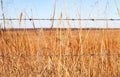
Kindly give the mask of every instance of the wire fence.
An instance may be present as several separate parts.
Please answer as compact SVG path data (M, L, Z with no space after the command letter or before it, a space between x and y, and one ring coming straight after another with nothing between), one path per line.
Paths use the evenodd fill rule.
M88 21L86 20L93 21L120 21L120 19L111 19L113 18L109 19L95 19L93 18L89 19L91 18L87 19L83 19L85 18L79 19L74 18L68 19L55 19L43 18L26 18L22 19L16 18L8 18L6 19L0 18L0 20L31 20L29 21L34 20L51 20L49 21L53 20L57 21L55 20L67 20L74 21L81 20Z
M91 18L87 19L78 19L74 18L68 19L51 19L47 18L49 19L43 18L25 18L21 19L17 18L10 18L4 19L0 18L0 20L12 20L16 21L14 20L20 21L18 20L23 20L34 21L32 20L39 21L41 20L46 21L44 20L51 21L55 21L53 20L57 21L61 20L65 21L69 20L70 21L120 21L120 19L111 19L113 18L109 19L89 19ZM56 57L65 56L69 56L67 57L72 56L77 56L75 57L80 56L78 57L85 56L116 56L120 57L120 53L114 53L110 54L50 54L46 55L40 54L12 54L12 56L22 56L20 57L25 56L41 56L39 57L47 56L50 57L48 56L53 57L55 56ZM10 55L6 55L2 54L4 55L0 55L0 57L7 57Z
M50 54L46 55L40 54L11 54L13 57L18 56L22 57L26 56L30 57L28 56L33 56L46 57L44 56L50 57L54 57L67 56L67 57L76 56L76 57L79 56L79 57L86 56L94 56L92 57L97 56L116 56L120 57L120 53L113 53L111 54ZM5 55L5 54L1 55L0 56L1 57L9 57L11 55L9 54Z
M61 18L63 19L57 18L0 18L0 21L3 21L4 25L4 30L5 28L5 22L8 21L20 21L21 23L21 20L28 21L32 21L32 24L35 29L36 27L35 26L35 22L33 21L51 21L52 23L50 28L53 28L54 21L62 21L60 20L65 21L94 21L92 22L97 21L120 21L120 19L110 18L107 19L103 18L100 19L96 18L68 18L70 19L66 18Z

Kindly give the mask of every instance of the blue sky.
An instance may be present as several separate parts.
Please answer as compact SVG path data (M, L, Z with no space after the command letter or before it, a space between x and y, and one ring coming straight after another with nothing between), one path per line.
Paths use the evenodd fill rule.
M118 11L115 4L115 0L56 0L56 11L55 18L59 18L62 12L63 18L66 18L66 11L69 18L77 18L79 17L75 15L78 13L81 15L81 18L120 18L119 14L118 16ZM53 13L55 0L3 0L4 4L4 10L6 18L19 18L21 12L23 13L23 17L43 18L51 18ZM82 27L105 27L105 22L99 21L93 21L95 22L87 21L82 21ZM50 27L51 23L50 21L35 21L36 28L37 27ZM111 21L113 22L109 22L109 27L116 28L120 28L120 24L119 21ZM25 24L26 22L26 27L32 27L31 24L31 22L27 21L24 23L23 22L21 28L25 26L24 24ZM77 22L69 22L71 23L71 27L78 27L77 24L78 26ZM18 23L16 21L12 21L12 25L13 27L17 27ZM120 0L116 0L117 5L120 12ZM60 22L56 21L55 24L55 27L60 27L56 25ZM0 11L0 17L2 17L1 14L1 8ZM64 27L67 27L65 23L64 21ZM66 8L65 6L66 4ZM76 10L77 8L77 12ZM2 24L2 21L1 22Z

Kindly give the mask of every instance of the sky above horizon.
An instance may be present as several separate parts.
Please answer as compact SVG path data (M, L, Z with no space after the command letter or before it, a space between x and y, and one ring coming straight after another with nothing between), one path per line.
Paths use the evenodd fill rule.
M55 14L55 18L60 18L61 12L62 14L62 18L67 18L65 17L72 18L79 18L78 15L79 14L81 18L92 18L97 19L104 18L102 19L109 18L116 19L120 19L120 0L56 0L56 7ZM4 5L4 9L5 17L8 18L19 18L21 13L23 14L23 18L52 18L54 9L55 0L3 0ZM81 26L87 28L102 28L106 27L106 21L81 21ZM49 28L51 24L51 21L34 21L36 28ZM108 27L111 28L120 28L120 22L118 21L108 21ZM20 28L24 27L31 28L33 27L31 22L29 21L23 21L21 26L20 24L20 26ZM71 27L75 28L80 26L77 25L79 25L77 21L70 21ZM20 21L11 21L13 22L8 22L8 24L12 24L13 29L14 28L19 27L15 25L19 25L18 22ZM62 26L57 24L60 24L59 21L55 21L54 26L55 27L60 27ZM63 21L62 27L68 27L66 21ZM0 16L2 19L2 12L0 8ZM3 22L1 21L0 21L1 24Z

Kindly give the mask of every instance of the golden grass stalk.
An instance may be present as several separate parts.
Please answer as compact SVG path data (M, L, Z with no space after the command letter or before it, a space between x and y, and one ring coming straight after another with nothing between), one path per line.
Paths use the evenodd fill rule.
M23 15L22 11L20 14L19 21L19 27L20 27Z
M4 26L4 30L6 27L5 16L4 9L3 0L1 0L1 7L3 19Z
M55 17L56 7L56 0L55 0L54 9L52 19L56 18ZM51 28L55 27L54 26L54 20L52 20L52 23Z
M118 5L116 0L114 0L115 5L119 16L120 18L120 14Z

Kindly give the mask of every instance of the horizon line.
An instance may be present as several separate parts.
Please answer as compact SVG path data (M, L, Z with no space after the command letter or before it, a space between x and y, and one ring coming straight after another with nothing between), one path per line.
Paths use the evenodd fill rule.
M10 30L14 31L15 30L42 30L40 29L47 30L58 30L56 29L61 30L69 30L67 29L74 30L81 30L79 29L84 30L120 30L120 28L11 28L5 29L1 28L0 31L2 30L3 31Z

